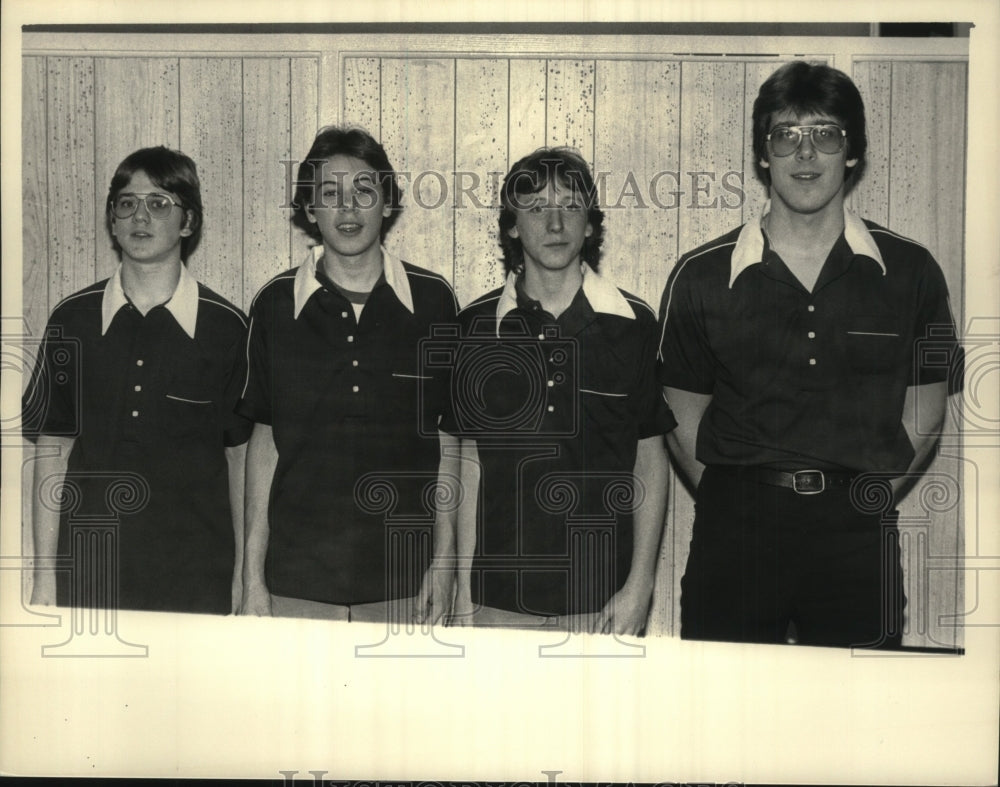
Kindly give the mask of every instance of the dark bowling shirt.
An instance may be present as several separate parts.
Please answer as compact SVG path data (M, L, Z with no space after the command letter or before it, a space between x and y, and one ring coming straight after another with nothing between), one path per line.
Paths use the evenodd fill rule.
M513 274L505 286L478 299L460 313L461 336L454 364L449 431L476 440L481 465L480 510L472 578L474 602L529 614L551 615L598 611L624 583L631 565L634 468L639 440L668 432L677 425L663 398L656 372L657 329L654 312L642 301L618 289L583 264L584 283L569 307L556 319L524 294Z
M803 287L769 245L758 221L746 224L682 257L671 273L661 302L661 380L665 386L713 396L697 435L697 459L708 465L766 465L788 469L812 467L903 473L915 454L901 421L906 387L946 381L953 392L961 385L963 363L942 272L930 253L922 246L845 210L845 230L829 253L812 294Z
M43 434L76 438L68 461L67 482L80 493L69 497L63 511L58 538L59 554L66 557L92 543L81 527L87 522L115 522L119 608L229 614L235 552L225 448L246 442L252 424L233 413L244 376L246 319L240 310L204 286L184 268L172 299L143 315L130 304L121 287L120 272L65 299L53 310L34 375L23 400L23 430L31 440ZM94 576L72 577L68 571L57 571L57 602L69 605L71 578L92 592L103 568L93 565Z
M278 456L269 500L269 540L265 571L269 591L279 595L337 604L365 603L413 595L430 556L427 539L434 519L434 491L440 455L438 425L446 403L446 384L436 381L446 370L428 370L422 365L420 341L431 336L432 326L454 324L457 306L453 290L442 277L397 259L383 249L384 274L369 296L358 320L349 299L325 277L316 276L323 248L318 246L301 267L276 276L254 297L248 341L249 370L238 411L257 422L271 425Z

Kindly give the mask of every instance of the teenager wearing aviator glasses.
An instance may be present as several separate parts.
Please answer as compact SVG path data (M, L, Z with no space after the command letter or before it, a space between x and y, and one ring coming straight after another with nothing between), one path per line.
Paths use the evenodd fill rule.
M845 209L845 194L859 180L866 154L864 104L848 76L827 66L793 62L779 69L762 84L753 108L753 147L756 172L770 193L761 217L683 256L669 277L660 308L662 383L679 425L667 438L678 465L697 491L691 552L682 584L681 633L682 638L782 643L794 626L799 643L830 646L899 647L905 603L894 518L862 512L852 502L851 483L865 471L890 475L897 500L908 476L928 458L944 415L948 369L922 365L928 354L914 351L932 325L954 329L943 275L927 249ZM957 353L953 340L944 339L937 349Z
M198 241L202 224L200 185L194 161L178 151L159 147L137 150L120 163L111 181L106 208L107 225L121 264L112 276L62 300L53 311L35 373L24 399L23 429L38 446L33 509L36 563L32 603L227 614L238 608L242 588L243 470L251 423L233 413L244 374L245 317L238 308L196 281L185 265ZM99 567L85 576L55 570L54 556L70 556L72 520L109 514L108 501L123 482L134 487L137 512L121 513L115 533L116 571L111 586ZM42 486L54 479L77 490L66 499L79 507L59 512L44 504Z

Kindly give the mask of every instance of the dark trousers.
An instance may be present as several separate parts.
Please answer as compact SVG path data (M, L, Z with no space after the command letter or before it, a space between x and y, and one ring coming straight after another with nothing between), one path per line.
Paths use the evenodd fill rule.
M860 513L851 503L848 487L833 488L816 495L800 495L791 489L767 485L745 477L734 469L707 467L698 489L690 556L682 582L681 637L687 639L769 643L787 643L789 627L793 623L799 644L867 648L892 648L900 646L905 601L900 564L896 517Z

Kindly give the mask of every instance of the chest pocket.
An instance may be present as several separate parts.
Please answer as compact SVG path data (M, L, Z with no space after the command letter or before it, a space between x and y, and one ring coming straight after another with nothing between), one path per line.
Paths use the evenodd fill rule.
M166 436L189 439L197 437L214 437L214 433L222 431L218 416L218 409L222 395L220 386L215 383L219 377L218 370L214 370L207 359L192 357L179 360L164 388L160 403L161 427Z
M400 371L392 371L389 377L387 402L396 417L402 420L409 428L417 429L422 433L435 432L437 427L436 410L433 405L438 396L435 387L435 381L432 376L410 366L396 366ZM436 413L431 419L431 412Z
M599 390L581 387L579 394L579 403L589 422L600 424L604 430L620 429L627 425L630 419L630 410L629 397L627 393L608 390Z
M630 393L634 387L634 380L640 359L620 356L609 349L606 353L602 352L597 356L585 357L581 359L578 401L582 411L590 422L609 428L619 428L630 419Z
M898 324L883 315L871 316L860 315L850 320L843 335L843 346L848 367L861 372L870 373L892 370L907 359L903 358L905 346L902 332Z

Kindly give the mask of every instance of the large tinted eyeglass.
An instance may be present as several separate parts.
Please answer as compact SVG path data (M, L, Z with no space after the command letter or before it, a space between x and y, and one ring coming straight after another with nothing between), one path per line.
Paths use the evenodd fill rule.
M166 219L174 206L183 207L167 194L157 193L120 193L112 203L112 211L116 218L125 220L133 216L138 209L139 204L143 203L150 216L157 219Z
M770 152L773 156L782 157L790 155L797 151L804 137L807 133L814 149L822 153L831 154L839 153L844 147L846 140L846 131L838 125L832 124L820 124L816 125L782 126L773 129L766 137Z

